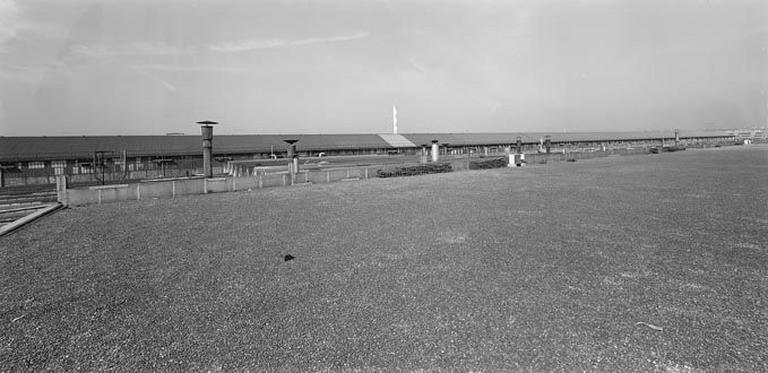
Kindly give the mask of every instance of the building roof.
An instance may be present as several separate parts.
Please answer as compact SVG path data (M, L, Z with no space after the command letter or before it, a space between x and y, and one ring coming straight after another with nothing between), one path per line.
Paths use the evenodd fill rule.
M626 139L649 139L672 138L675 134L669 130L665 132L619 132L539 133L464 133L442 134L404 134L395 136L370 134L344 134L322 135L316 134L294 135L214 135L213 144L214 155L247 154L251 153L284 152L286 147L284 139L298 139L298 151L327 151L349 149L381 149L418 146L422 144L431 144L431 140L437 140L442 144L461 145L484 145L515 144L519 135L525 143L538 142L550 134L552 142L581 141L612 141ZM129 157L141 156L154 157L197 155L202 153L201 136L70 136L68 137L0 137L0 162L67 159L90 159L96 151L113 152L117 155L125 151ZM724 131L681 131L680 138L693 137L723 137L730 135Z
M202 154L202 141L200 136L83 136L81 137L0 137L0 161L20 161L42 159L90 159L96 151L111 151L118 154L125 150L128 156L177 156ZM351 135L214 135L213 144L214 155L271 152L281 153L285 151L287 145L283 139L298 139L298 149L312 151L351 149L364 149L391 148L389 144L378 136L373 134L355 134Z
M643 131L641 132L578 132L564 133L542 132L517 132L495 133L459 133L437 134L406 134L402 135L418 146L431 144L433 140L438 140L439 144L462 145L516 144L518 135L524 143L537 143L549 136L552 142L562 142L585 141L606 142L624 140L647 140L664 138L669 139L674 137L674 131ZM729 135L724 131L680 131L679 138L706 137L724 137Z
M391 147L396 148L403 148L416 147L416 145L409 140L403 136L398 134L379 134L380 137L388 143Z

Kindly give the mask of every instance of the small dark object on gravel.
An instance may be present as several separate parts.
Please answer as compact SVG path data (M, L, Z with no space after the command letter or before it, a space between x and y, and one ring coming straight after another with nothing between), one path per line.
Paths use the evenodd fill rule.
M294 259L295 257L289 254L284 256L284 261L286 261L286 262Z
M663 328L655 325L644 322L636 322L635 325L640 325L645 326L651 329L658 331L663 331Z
M570 158L566 160L568 161L566 162L576 162L576 159L572 158Z

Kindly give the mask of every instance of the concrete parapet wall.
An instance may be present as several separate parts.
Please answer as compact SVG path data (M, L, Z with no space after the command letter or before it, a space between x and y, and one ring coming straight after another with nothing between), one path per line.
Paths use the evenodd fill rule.
M110 185L94 187L66 189L65 193L60 193L59 202L72 206L133 200L138 200L156 198L171 198L178 195L201 194L205 192L204 187L204 179L199 178L197 179L179 179L115 185Z
M65 188L58 191L58 199L62 204L73 206L133 200L141 200L157 198L173 198L177 196L259 189L272 187L287 186L293 184L320 183L329 183L351 178L365 178L375 176L375 168L367 166L308 171L298 173L293 181L288 173L260 174L252 176L212 178L192 178L160 179L136 183L77 188Z
M66 206L72 205L76 206L90 204L99 203L98 193L93 191L86 188L80 189L67 189L63 200L61 195L59 201Z
M225 192L229 191L233 191L231 179L233 178L209 178L207 179L203 179L205 184L204 187L204 192L207 193Z
M235 191L244 190L255 189L259 188L259 182L257 177L233 177L231 179L233 184L231 188Z
M286 185L289 181L290 177L286 172L281 174L271 174L259 175L262 182L262 187L269 187L282 186Z
M135 192L134 194L137 199L162 198L174 196L175 191L174 190L176 184L195 184L200 183L200 180L188 180L184 182L174 180L170 182L153 182L129 184Z
M174 180L172 183L172 196L181 195L200 194L204 194L204 183L202 179Z
M101 202L110 201L116 201L134 199L136 198L136 192L135 188L130 188L130 185L126 184L120 185L114 185L99 187L92 187L88 189L95 191L97 195L97 201Z

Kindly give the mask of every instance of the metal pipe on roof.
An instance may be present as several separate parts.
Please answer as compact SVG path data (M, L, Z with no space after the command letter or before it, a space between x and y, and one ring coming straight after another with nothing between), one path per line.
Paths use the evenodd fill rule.
M211 161L212 157L212 147L213 129L212 125L219 124L216 122L207 120L196 123L201 124L201 128L203 152L203 163L204 173L205 177L209 178L213 177Z
M289 173L291 177L291 183L295 185L295 176L299 171L299 162L296 142L300 141L296 139L285 139L284 142L288 144L287 152L287 156L290 162L289 165Z
M212 126L202 126L201 128L203 141L202 145L203 149L203 161L204 175L209 178L213 177L212 172L212 167L211 163L212 153Z

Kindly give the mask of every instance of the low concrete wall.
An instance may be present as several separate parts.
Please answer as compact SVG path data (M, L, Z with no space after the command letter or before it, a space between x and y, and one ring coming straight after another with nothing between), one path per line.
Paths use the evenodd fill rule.
M231 178L211 178L207 179L204 179L204 193L210 193L221 192L234 191L231 187L232 183L230 182Z
M178 195L201 194L206 192L205 185L207 180L200 178L183 178L185 179L164 180L127 184L98 186L94 187L66 189L64 193L59 193L59 203L73 206L131 200L139 200L153 198L172 198ZM228 191L226 180L220 181L216 179L210 192L221 191ZM223 182L224 187L220 187Z
M263 174L258 176L215 178L184 178L155 180L136 183L77 188L67 188L65 180L60 180L57 190L59 202L67 206L73 206L155 198L173 198L177 196L212 193L227 192L290 185L292 180L288 174ZM296 176L296 183L304 183L312 179L307 173L302 173Z
M205 193L205 184L202 178L197 179L181 180L178 181L174 180L171 185L172 191L171 196L181 195L200 194Z
M152 198L173 198L177 196L258 189L272 187L289 186L294 183L304 186L308 183L321 184L349 180L364 179L376 176L376 169L387 168L387 165L373 166L366 166L305 170L298 173L292 182L290 175L286 172L267 174L259 174L252 176L213 178L187 177L172 179L161 179L128 184L110 185L80 188L67 188L65 177L61 176L58 181L57 189L59 203L73 206L131 200L140 200Z
M178 185L188 185L192 186L200 183L200 180L190 180L178 181L174 180L169 182L153 181L153 182L130 184L135 191L135 198L138 199L163 198L172 197L176 195L175 186Z

